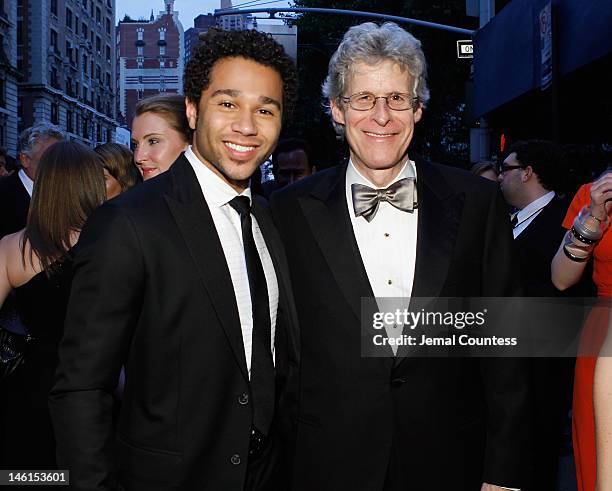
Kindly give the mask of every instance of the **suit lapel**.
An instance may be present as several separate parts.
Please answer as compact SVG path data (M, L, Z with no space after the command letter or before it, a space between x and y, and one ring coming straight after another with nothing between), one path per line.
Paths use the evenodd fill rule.
M244 377L248 382L248 375L240 321L231 278L223 250L208 206L205 200L194 172L185 156L181 155L168 172L170 173L171 185L165 199L191 255L204 287L212 301L213 306Z
M465 194L455 194L442 174L431 164L417 161L418 222L417 229L417 246L412 297L439 297L445 282L452 257L464 203ZM399 366L412 352L412 348L405 346L399 346L395 366Z
M444 177L432 164L424 164L417 161L417 184L419 207L417 250L412 296L417 297L435 297L439 295L445 282L456 239L465 196L461 194L454 194Z
M342 165L332 169L326 179L321 181L318 186L313 189L310 196L300 198L300 206L324 257L336 281L346 300L357 319L361 319L361 297L374 297L359 251L350 220L346 199L345 188L346 165Z
M259 200L257 196L253 196L252 212L256 219L269 252L273 263L279 287L279 302L288 324L287 329L290 334L288 337L290 344L290 349L293 354L299 353L298 346L299 334L298 330L297 315L294 304L289 299L293 298L289 274L289 269L284 250L280 237L272 221L268 211L265 207Z

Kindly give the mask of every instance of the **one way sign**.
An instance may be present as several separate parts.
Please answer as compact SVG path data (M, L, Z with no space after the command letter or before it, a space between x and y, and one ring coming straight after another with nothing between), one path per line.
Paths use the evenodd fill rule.
M457 54L458 58L473 58L473 40L457 40Z

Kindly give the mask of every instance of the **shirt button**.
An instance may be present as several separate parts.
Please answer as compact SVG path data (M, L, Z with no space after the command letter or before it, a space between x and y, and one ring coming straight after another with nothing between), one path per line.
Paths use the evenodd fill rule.
M389 284L387 285L391 285L392 284L392 280L390 278L387 283Z
M240 405L247 405L249 401L249 397L247 393L243 393L238 397L238 401Z
M384 233L384 237L387 238L391 235L388 233Z
M241 459L239 455L237 454L233 454L230 460L233 465L238 465L241 463Z

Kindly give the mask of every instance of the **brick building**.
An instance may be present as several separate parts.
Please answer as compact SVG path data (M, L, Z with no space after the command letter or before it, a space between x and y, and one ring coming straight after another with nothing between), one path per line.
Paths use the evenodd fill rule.
M118 110L121 119L129 126L133 118L134 109L139 100L161 92L182 93L183 88L182 79L184 64L184 34L182 25L178 18L178 12L174 10L174 0L164 0L164 9L154 18L148 21L138 20L139 21L126 20L119 22L117 33L117 71L119 75L117 80Z
M21 75L18 98L19 131L37 122L49 121L62 127L71 139L79 140L91 146L113 140L116 126L114 84L115 77L114 36L115 0L48 0L43 2L24 0L17 0L17 67Z

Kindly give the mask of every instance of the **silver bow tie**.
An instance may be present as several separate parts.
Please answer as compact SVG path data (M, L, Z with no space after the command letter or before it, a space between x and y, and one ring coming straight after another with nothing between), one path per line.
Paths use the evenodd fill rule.
M369 223L377 213L380 201L386 201L396 208L400 210L412 213L413 209L417 207L417 193L414 178L404 178L383 189L374 189L364 185L358 184L352 184L351 188L354 212L356 217L363 216Z

